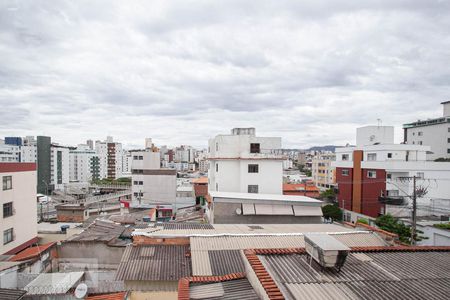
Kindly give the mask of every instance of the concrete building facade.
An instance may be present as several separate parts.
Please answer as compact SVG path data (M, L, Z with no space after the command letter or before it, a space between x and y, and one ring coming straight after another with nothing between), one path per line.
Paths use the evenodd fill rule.
M174 204L176 200L176 192L177 188L176 181L176 170L164 169L160 168L160 152L144 151L133 151L132 154L132 198L131 207L142 208L150 208L162 204Z
M0 244L0 254L14 254L35 243L38 241L37 234L37 213L36 190L36 163L0 163L0 178L2 182L2 186L0 189L0 203L2 207L2 212L0 224L0 231L2 235L2 240Z
M440 158L450 158L450 101L440 103L443 105L443 117L424 120L419 120L415 122L406 124L403 125L404 133L404 142L411 145L425 145L431 147L431 151L427 156L429 160L434 160Z
M278 194L282 194L283 168L283 156L280 152L281 144L281 138L277 137L256 137L254 128L234 128L230 135L218 135L214 138L209 140L209 158L210 166L208 174L209 182L208 186L210 191L253 193Z
M324 190L332 188L335 186L336 179L335 176L335 168L331 165L336 159L335 153L318 153L312 160L312 178L315 184L320 190Z
M69 154L70 166L70 181L83 182L89 182L93 180L98 180L100 177L100 173L99 158L95 151L88 145L79 144L76 149L72 149Z

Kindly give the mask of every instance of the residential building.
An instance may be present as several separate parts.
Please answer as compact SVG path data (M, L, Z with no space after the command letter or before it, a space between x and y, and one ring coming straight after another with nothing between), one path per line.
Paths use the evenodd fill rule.
M318 153L312 160L312 178L315 184L320 190L324 190L332 188L335 186L335 168L331 165L336 159L335 153Z
M53 156L51 150L51 138L46 136L37 136L37 161L36 159L37 165L37 189L38 193L44 194L48 195L53 189L51 186L52 180L52 174L51 163Z
M193 163L194 163L195 155L195 150L190 146L185 145L181 145L180 147L175 148L174 157L174 162Z
M113 142L113 138L110 136L108 136L106 141L102 142L97 140L95 145L97 154L99 158L100 166L100 179L106 178L115 179L122 177L122 143Z
M132 162L132 154L130 151L124 150L123 149L122 156L122 175L125 176L131 176Z
M209 202L205 207L205 214L211 224L283 224L302 223L313 224L322 223L322 212L321 207L323 202L319 200L303 196L297 196L269 194L236 193L230 192L210 192L207 198Z
M70 181L83 182L88 182L100 179L100 171L99 158L95 151L88 145L79 144L76 149L71 149L69 153L70 167L70 175L69 177Z
M0 147L0 162L20 162L21 160L21 147L17 145L5 144L1 144Z
M198 162L199 167L198 167L200 172L205 173L207 173L209 169L209 166L210 164L208 159L203 159Z
M18 146L22 146L22 138L20 137L5 137L4 142L5 144L10 145Z
M214 138L209 140L209 156L210 166L208 174L209 182L209 191L252 193L277 194L282 195L283 165L284 156L281 153L281 137L256 137L254 128L234 128L229 135L218 135Z
M94 144L93 140L90 139L86 141L86 145L88 146L90 150L94 150Z
M443 106L443 117L435 118L425 120L421 120L403 125L404 133L404 143L412 145L425 145L431 147L431 152L426 156L430 160L434 160L440 158L450 158L450 101L446 101L441 103Z
M336 160L333 164L336 168L336 181L339 191L338 196L339 206L344 209L372 217L376 217L382 214L389 213L398 217L411 216L411 196L413 192L413 184L412 177L416 176L417 187L424 189L426 193L417 199L418 207L418 215L447 215L450 207L450 186L447 181L450 176L450 162L437 162L427 161L427 154L430 150L429 146L405 144L394 144L393 135L391 140L383 140L384 144L365 145L353 147L336 148ZM400 203L381 203L382 197L396 198ZM361 137L357 140L368 140Z
M0 163L0 178L2 182L2 186L0 189L0 201L2 208L2 212L0 224L0 231L2 234L2 239L0 243L0 255L5 254L14 254L35 243L38 241L37 234L37 213L36 190L36 163Z
M160 168L160 152L144 151L133 151L132 154L133 159L132 164L132 198L131 207L148 208L154 207L160 204L171 204L175 203L177 186L176 185L176 170L164 169Z
M50 175L51 179L49 187L51 188L51 191L56 190L64 190L65 185L69 183L70 179L70 168L69 147L62 146L55 144L51 144L51 152Z

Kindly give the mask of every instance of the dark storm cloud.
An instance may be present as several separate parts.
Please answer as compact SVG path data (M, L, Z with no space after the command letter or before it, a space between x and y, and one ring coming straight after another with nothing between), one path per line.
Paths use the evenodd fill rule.
M282 136L286 147L353 142L355 126L375 124L379 118L384 123L398 126L406 122L440 115L439 102L450 99L450 51L450 3L446 1L223 1L22 1L2 1L0 10L0 135L32 135L44 133L63 143L75 144L89 138L98 139L110 134L127 144L141 144L144 136L154 137L157 144L184 144L205 145L207 138L236 126L255 126L260 134Z

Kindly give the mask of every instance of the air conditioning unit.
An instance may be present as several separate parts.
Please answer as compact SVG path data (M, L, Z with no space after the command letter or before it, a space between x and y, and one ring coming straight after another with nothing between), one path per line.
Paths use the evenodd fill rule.
M341 268L344 264L347 256L350 250L350 248L345 245L331 236L326 234L305 234L304 238L305 240L305 246L306 252L310 255L311 263L313 259L322 267L322 271L326 268L335 268L339 272Z

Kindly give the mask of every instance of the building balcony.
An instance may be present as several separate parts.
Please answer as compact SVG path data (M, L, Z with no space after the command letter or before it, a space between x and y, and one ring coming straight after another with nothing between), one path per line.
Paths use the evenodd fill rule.
M378 199L380 203L384 204L393 205L405 205L406 201L406 200L404 196L380 196Z

